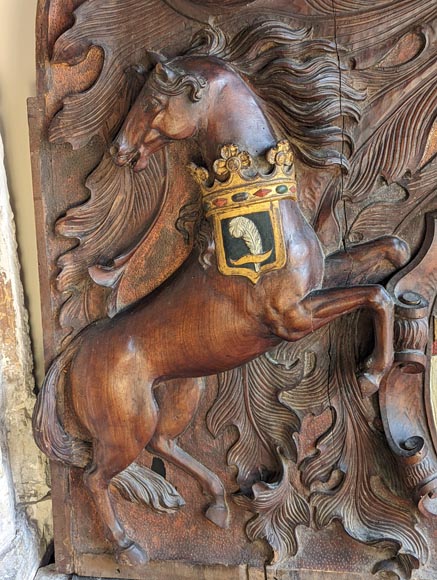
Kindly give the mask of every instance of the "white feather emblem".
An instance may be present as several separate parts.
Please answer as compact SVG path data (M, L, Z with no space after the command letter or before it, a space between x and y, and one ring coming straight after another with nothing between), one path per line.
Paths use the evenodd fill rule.
M258 255L263 254L263 249L261 236L255 223L251 220L242 216L234 218L229 222L229 231L232 237L243 239L249 250L252 255ZM260 268L260 264L254 263L255 269L258 272Z

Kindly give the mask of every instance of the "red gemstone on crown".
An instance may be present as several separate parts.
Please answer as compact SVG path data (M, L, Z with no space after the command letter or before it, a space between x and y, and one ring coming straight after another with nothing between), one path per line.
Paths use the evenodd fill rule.
M228 202L226 198L218 198L214 200L213 199L213 204L217 207L222 207L226 205L227 205Z
M269 193L271 192L271 189L260 189L254 193L255 196L260 197L264 197Z

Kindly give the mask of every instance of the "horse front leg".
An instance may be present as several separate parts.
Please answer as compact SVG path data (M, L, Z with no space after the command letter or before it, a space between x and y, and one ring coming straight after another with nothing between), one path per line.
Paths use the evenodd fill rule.
M184 433L192 421L197 411L200 400L204 390L204 380L194 378L188 378L169 381L157 388L155 393L159 409L159 418L155 433L148 445L147 449L172 463L196 479L199 483L204 493L212 499L205 513L205 517L218 526L224 528L229 527L229 510L226 502L224 487L219 477L198 461L187 453L178 445L177 438Z
M276 325L276 334L285 340L295 341L322 327L337 318L361 308L367 308L371 312L374 326L374 348L372 353L364 363L362 372L358 378L363 397L369 396L376 392L384 375L390 370L393 362L393 343L394 309L392 299L383 287L375 285L326 289L312 292L296 305L284 312L280 326Z

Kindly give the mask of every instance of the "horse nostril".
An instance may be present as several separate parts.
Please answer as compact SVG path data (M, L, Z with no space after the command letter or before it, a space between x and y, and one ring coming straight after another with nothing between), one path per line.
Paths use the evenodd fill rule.
M132 166L130 167L135 167L141 156L139 151L136 151L129 161L128 163Z
M126 150L119 146L119 145L115 143L110 147L109 151L114 163L121 167L128 165L134 166L138 160L140 156L140 152L135 148Z

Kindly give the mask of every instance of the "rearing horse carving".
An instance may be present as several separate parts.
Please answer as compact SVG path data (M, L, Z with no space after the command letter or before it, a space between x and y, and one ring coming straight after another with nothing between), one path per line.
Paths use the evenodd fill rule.
M310 72L303 64L294 66L303 77L296 81L295 123L284 93L282 106L265 100L238 67L238 42L225 47L209 33L209 50L202 46L181 57L155 65L112 147L113 162L139 172L145 168L151 155L171 142L190 139L196 144L202 167L191 169L202 185L203 201L199 201L195 233L198 243L174 276L149 295L113 317L93 323L80 333L52 364L41 391L34 416L35 437L40 448L54 460L86 468L84 480L114 544L119 561L135 566L147 562L147 552L128 537L116 514L109 491L110 482L133 462L145 446L196 477L211 500L205 516L223 528L229 521L224 488L219 478L178 446L177 441L196 413L203 386L199 378L233 369L274 348L281 340L296 341L341 316L361 308L368 309L374 321L374 350L360 368L359 381L363 397L374 393L393 362L393 302L380 285L339 287L353 260L354 268L364 270L384 260L398 268L408 260L407 244L395 237L386 237L325 257L317 236L300 211L295 190L294 161L328 167L345 164L342 154L326 146L333 142L346 142L346 137L332 122L339 114L336 96L343 94L343 115L354 115L353 89L345 83L338 93L333 59L321 51ZM266 91L280 93L275 70L286 75L295 54L293 31L284 26L284 40L254 54L252 66ZM89 436L86 442L66 433L56 412L56 393L63 385L70 390L70 398L78 423ZM313 119L312 127L306 118L298 124L299 109ZM233 243L240 244L241 255L231 257ZM256 30L245 36L256 48ZM154 395L159 391L159 406Z

